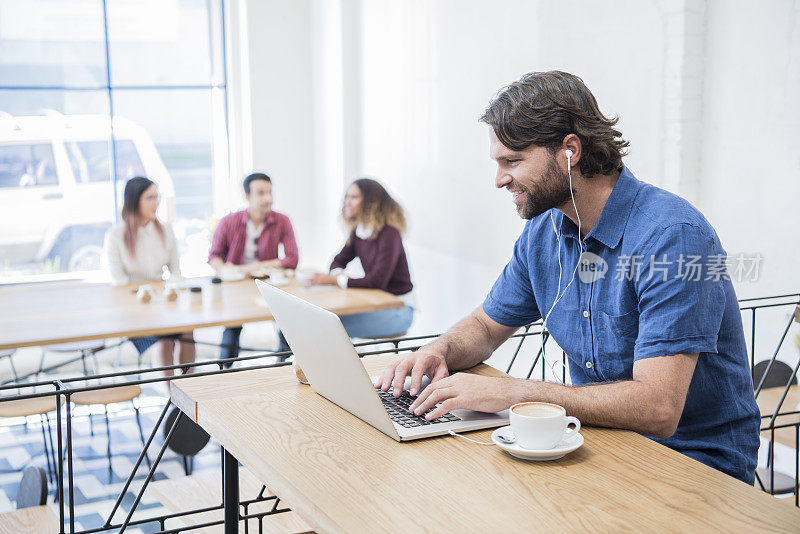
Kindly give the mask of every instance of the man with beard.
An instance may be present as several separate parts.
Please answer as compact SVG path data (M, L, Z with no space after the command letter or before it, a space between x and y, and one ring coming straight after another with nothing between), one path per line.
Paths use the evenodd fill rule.
M759 414L754 396L740 313L731 281L725 271L725 253L715 232L700 212L683 199L636 179L622 161L628 143L600 111L593 95L577 76L556 71L529 74L500 91L480 119L491 126L490 152L497 165L496 186L512 193L519 215L528 220L509 261L482 305L436 340L385 369L377 386L398 396L406 377L411 375L412 413L434 419L457 408L494 412L527 400L559 404L585 424L633 430L752 485L759 443ZM568 357L571 385L524 379L488 377L456 372L484 361L521 326L540 320ZM419 393L424 374L433 382Z

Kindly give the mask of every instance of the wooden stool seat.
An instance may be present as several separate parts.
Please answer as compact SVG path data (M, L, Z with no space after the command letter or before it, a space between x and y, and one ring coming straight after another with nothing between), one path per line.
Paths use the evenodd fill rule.
M139 385L122 385L115 387L75 393L71 397L72 402L77 405L93 405L100 404L105 405L113 403L130 401L143 393Z
M44 414L54 411L65 402L65 398L61 395L59 405L57 406L55 396L7 401L0 400L0 417L20 417Z
M59 531L59 519L49 506L43 505L15 510L0 514L0 534L33 534L54 533Z
M150 488L155 496L166 508L175 513L187 511L198 508L218 506L222 501L221 489L222 485L219 471L211 471L176 479L163 480L151 483ZM278 534L304 534L313 532L310 526L293 511L289 511L263 517L263 532ZM246 468L240 466L240 499L252 499L257 496L262 486ZM179 518L189 526L222 519L222 509ZM270 500L248 507L248 513L259 513L271 509L274 501ZM222 533L224 529L223 525L188 531L202 533ZM251 532L259 531L257 520L251 519L249 526ZM267 489L263 495L268 496L274 495Z

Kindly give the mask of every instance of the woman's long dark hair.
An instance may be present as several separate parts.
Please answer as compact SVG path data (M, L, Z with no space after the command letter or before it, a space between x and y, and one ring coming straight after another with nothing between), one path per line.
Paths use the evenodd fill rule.
M121 217L125 224L124 242L131 258L136 258L136 246L138 230L141 223L141 217L139 211L139 206L140 200L145 191L156 183L145 177L133 177L125 185L122 211ZM166 240L163 227L157 218L153 222L166 248Z

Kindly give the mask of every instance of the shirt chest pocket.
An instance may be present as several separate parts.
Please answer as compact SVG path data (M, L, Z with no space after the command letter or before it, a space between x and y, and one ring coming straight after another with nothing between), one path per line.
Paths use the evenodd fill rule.
M599 310L595 317L595 332L596 362L598 374L605 380L623 380L632 378L633 355L635 342L638 336L639 312L635 308L623 314L614 314Z

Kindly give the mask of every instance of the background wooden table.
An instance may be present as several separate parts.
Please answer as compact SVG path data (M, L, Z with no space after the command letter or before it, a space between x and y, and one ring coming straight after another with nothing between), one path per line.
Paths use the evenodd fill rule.
M5 349L113 337L135 337L149 335L166 335L209 326L240 326L245 323L272 320L272 316L252 280L247 280L222 283L223 295L222 302L191 306L183 293L177 301L167 302L163 295L163 284L155 282L151 284L157 293L150 303L144 304L136 300L135 291L139 284L115 287L106 284L60 283L0 287L0 350ZM399 307L403 306L403 301L394 295L375 289L343 289L332 286L304 287L294 282L282 288L306 300L340 315L346 315Z
M584 446L560 460L548 462L528 462L512 458L496 447L479 446L451 436L398 443L296 382L290 367L175 380L172 387L173 400L318 532L351 532L388 530L449 532L618 531L798 531L800 511L748 485L630 431L583 427ZM363 359L368 371L375 376L394 355ZM489 440L490 430L469 433L473 439ZM498 374L496 370L481 365L476 372Z

